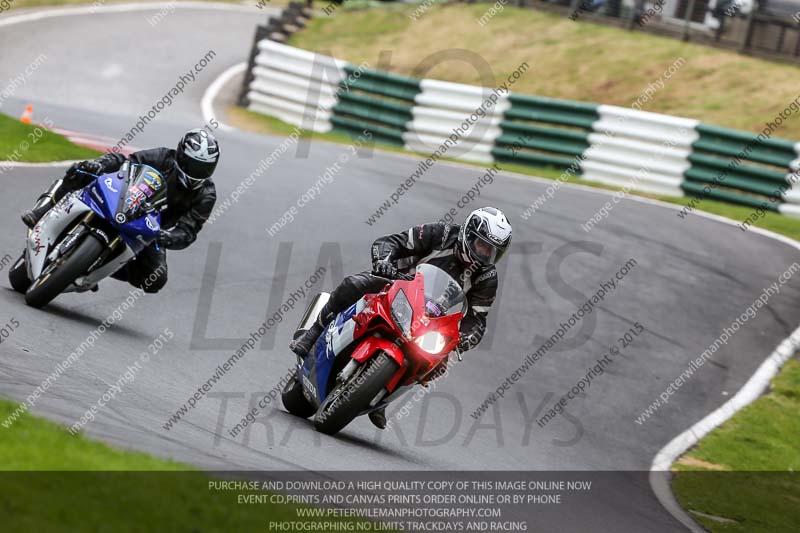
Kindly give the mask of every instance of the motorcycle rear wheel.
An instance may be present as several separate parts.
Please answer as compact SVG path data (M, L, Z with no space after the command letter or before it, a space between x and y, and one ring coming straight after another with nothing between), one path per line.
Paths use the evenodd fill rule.
M92 234L88 234L84 240L59 260L60 264L52 271L39 279L26 291L25 298L27 305L36 308L41 308L45 306L58 296L78 278L84 274L100 256L103 251L103 244Z
M399 366L395 360L385 353L381 353L364 364L362 368L352 376L348 382L341 385L331 392L333 399L323 403L316 415L314 422L316 430L329 435L333 435L345 427L357 416L368 407L370 403L386 385L398 370Z

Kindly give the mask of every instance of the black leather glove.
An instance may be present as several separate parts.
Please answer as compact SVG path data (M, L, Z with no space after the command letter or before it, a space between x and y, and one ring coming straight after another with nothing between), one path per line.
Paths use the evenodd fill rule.
M461 335L456 349L459 355L459 360L461 354L468 351L473 348L477 345L477 340L474 335Z
M68 170L66 174L67 178L72 178L76 176L79 170L87 173L95 175L99 175L103 170L103 165L96 161L92 160L88 160L73 164Z
M157 240L157 244L161 247L168 248L174 244L174 236L167 230L162 229L159 236Z
M90 160L79 163L79 169L90 174L98 175L102 173L104 168L102 164L97 161L93 160Z
M373 274L382 277L392 279L396 279L399 273L397 268L390 262L386 260L378 260L373 265Z

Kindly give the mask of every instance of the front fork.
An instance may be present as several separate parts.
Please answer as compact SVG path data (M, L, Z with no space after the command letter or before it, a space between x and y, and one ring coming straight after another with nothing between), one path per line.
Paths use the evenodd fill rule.
M76 243L81 235L88 227L89 222L95 217L95 212L89 211L78 224L75 225L59 244L59 245L54 248L48 257L48 262L52 263L65 255Z

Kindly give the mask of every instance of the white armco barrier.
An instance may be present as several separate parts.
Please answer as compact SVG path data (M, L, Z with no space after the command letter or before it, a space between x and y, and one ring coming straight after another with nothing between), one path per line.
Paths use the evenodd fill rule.
M800 143L796 143L794 147L796 153L798 153L799 157L791 162L789 166L790 173L787 174L786 179L787 183L791 186L783 195L785 201L794 204L800 204ZM795 210L792 208L793 216L800 216L800 209Z
M403 136L406 148L417 152L430 153L447 149L443 156L490 164L493 160L491 153L496 138L502 134L499 124L503 119L503 114L510 105L506 94L502 96L495 94L493 89L461 84L431 80L422 80L420 86L422 90L415 98L415 104L412 110L413 118Z
M259 52L253 72L254 78L247 96L250 102L249 110L276 117L288 123L318 132L326 132L332 129L330 118L332 109L337 102L336 92L342 80L346 77L345 62L326 56L287 46L268 40L258 42Z
M573 112L569 103L534 98L520 104L521 112L505 116L512 104L507 91L429 79L415 80L399 76L368 75L362 85L355 83L362 75L361 68L337 59L269 41L259 41L247 97L250 110L276 117L291 124L319 132L331 131L334 121L345 131L353 130L356 124L372 127L396 143L401 137L405 148L424 155L465 160L486 164L494 163L493 151L503 133L503 122L507 119L505 142L516 131L529 131L531 136L541 135L548 143L531 143L533 151L563 153L547 144L563 142L565 153L575 154L574 144L548 138L548 128L558 140L559 120L549 120L544 110L556 115L578 113L582 127L579 136L586 135L587 147L580 156L581 178L633 191L676 197L683 196L694 145L701 137L702 125L696 120L607 105L582 104ZM788 187L778 208L781 213L800 217L800 142L793 146L798 157L790 163L786 180ZM337 107L339 91L354 88L358 96L347 100L348 105ZM597 119L586 126L585 110L597 113ZM537 127L525 128L537 122L545 123L542 134ZM504 149L512 143L502 142Z
M593 126L594 133L589 136L590 147L584 152L583 175L585 179L634 190L673 196L684 196L680 186L684 179L684 173L691 165L688 159L692 150L691 145L700 137L695 129L698 121L613 106L598 106L600 118Z

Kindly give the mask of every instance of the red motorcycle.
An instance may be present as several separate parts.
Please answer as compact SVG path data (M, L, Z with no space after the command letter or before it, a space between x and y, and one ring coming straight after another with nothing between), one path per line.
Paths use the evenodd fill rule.
M444 271L430 264L422 264L417 267L415 275L389 281L382 292L365 296L352 306L335 317L306 356L298 359L294 378L287 383L282 394L283 404L290 413L305 418L313 415L316 430L330 435L335 434L357 417L384 407L446 363L449 354L458 345L460 321L465 313L466 299L460 284ZM295 339L303 334L317 318L330 295L321 293L312 300L295 334Z

